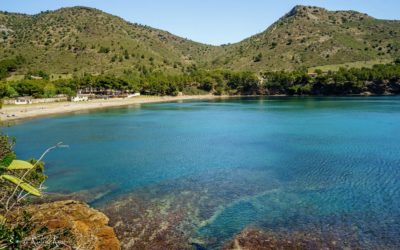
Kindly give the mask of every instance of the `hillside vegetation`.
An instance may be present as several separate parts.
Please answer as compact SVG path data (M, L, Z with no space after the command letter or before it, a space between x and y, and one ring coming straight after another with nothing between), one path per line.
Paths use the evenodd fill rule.
M198 69L218 69L243 70L255 72L281 70L293 70L325 65L335 65L353 62L360 64L367 61L390 61L400 56L400 22L375 19L367 15L352 11L328 11L318 7L296 6L295 8L263 32L235 44L218 46L206 45L188 40L151 27L130 23L120 18L95 9L84 7L63 8L55 11L49 11L34 15L30 15L0 12L0 60L13 59L20 54L24 60L14 74L27 74L31 72L43 71L61 78L65 76L89 74L107 74L124 75L154 72L182 73Z

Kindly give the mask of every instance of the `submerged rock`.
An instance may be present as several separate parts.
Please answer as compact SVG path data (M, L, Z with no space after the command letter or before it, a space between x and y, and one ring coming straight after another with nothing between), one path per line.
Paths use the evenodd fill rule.
M87 204L71 200L26 206L15 215L17 219L23 217L23 214L27 213L31 215L30 222L36 227L45 227L50 231L62 230L69 229L71 236L74 240L74 244L77 249L94 250L101 250L110 249L108 250L120 249L119 241L116 236L113 229L108 224L109 220L108 217L99 211L89 207Z
M285 232L279 232L265 231L255 228L246 228L232 240L223 247L223 250L290 250L337 249L363 249L356 242L352 241L349 244L349 241L335 237L335 235L323 235L318 232L299 231Z
M273 179L270 172L259 170L252 170L253 174L247 169L237 169L233 170L218 170L199 176L188 176L141 189L124 195L103 205L101 209L110 219L110 223L114 228L121 242L123 249L201 249L208 246L210 241L215 241L215 239L204 238L196 233L199 228L212 222L221 209L233 202L275 188L277 184Z
M117 189L117 185L113 184L108 184L110 185L105 185L89 189L71 193L64 193L60 192L56 193L47 193L45 197L40 199L34 200L35 203L39 204L44 203L48 203L58 201L72 200L79 201L93 205L92 204L102 199L110 193L111 193Z

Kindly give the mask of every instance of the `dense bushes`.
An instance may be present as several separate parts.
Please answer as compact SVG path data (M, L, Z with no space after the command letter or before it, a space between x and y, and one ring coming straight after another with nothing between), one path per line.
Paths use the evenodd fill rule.
M32 96L36 98L52 97L58 94L75 95L76 92L70 88L71 84L68 82L60 82L62 81L55 82L51 82L48 80L33 80L25 79L20 81L10 82L0 82L0 97L8 97L10 98L20 96Z
M9 74L9 73L15 71L20 64L25 62L25 60L22 56L18 56L14 59L9 59L1 60L0 63L0 79L3 79L10 75Z

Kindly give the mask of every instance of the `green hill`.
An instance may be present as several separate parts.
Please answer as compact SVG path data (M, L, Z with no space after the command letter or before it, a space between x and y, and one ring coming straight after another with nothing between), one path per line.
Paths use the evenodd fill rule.
M45 12L35 15L30 15L0 12L0 60L11 59L21 54L25 61L18 68L16 74L24 74L40 70L53 74L77 74L88 73L92 74L138 72L159 71L175 73L187 71L194 68L225 69L258 71L306 68L324 65L339 65L352 62L361 65L365 62L382 61L390 61L400 56L400 22L375 19L367 15L352 11L328 11L319 7L296 6L295 8L263 32L235 44L220 46L212 46L191 41L151 27L130 23L120 18L95 9L84 7L63 8L58 10Z
M99 74L103 72L122 72L126 70L143 70L143 66L146 70L162 70L179 71L183 68L188 67L200 60L213 47L190 41L173 35L167 32L141 25L129 23L118 17L110 15L95 9L83 7L62 8L56 11L43 12L35 15L0 13L0 55L1 59L13 57L20 53L26 60L26 64L19 70L23 72L41 70L51 73L62 73L85 72L95 74Z
M352 11L328 11L324 8L301 6L296 6L287 14L263 32L238 43L224 47L224 51L214 59L214 64L233 69L243 69L256 71L268 69L270 70L291 69L324 65L341 64L349 62L387 60L391 60L400 56L400 22L375 19L367 15Z

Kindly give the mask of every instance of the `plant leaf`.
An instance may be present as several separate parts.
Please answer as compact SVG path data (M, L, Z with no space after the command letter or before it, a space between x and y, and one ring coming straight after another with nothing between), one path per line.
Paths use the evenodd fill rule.
M7 169L10 170L19 170L32 169L34 166L30 163L26 161L18 160L13 160L10 165L9 165Z
M0 177L13 183L21 188L25 191L35 196L41 196L41 195L40 191L28 183L27 183L16 177L15 176L3 174Z
M0 224L4 224L6 222L6 218L2 215L0 213Z

